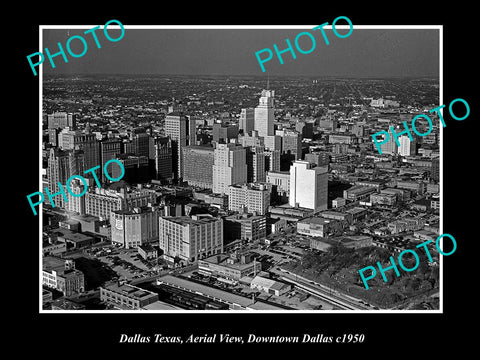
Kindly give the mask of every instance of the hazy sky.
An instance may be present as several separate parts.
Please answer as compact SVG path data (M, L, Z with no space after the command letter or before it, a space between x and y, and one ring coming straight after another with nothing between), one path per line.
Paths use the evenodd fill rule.
M263 75L254 53L264 48L273 49L273 44L277 44L280 50L286 48L285 38L289 38L295 50L294 41L297 34L304 31L310 32L316 38L316 49L309 54L302 54L296 51L297 57L294 61L289 52L283 55L285 64L281 65L275 55L272 60L263 64L270 75L296 75L374 77L399 76L439 76L439 29L355 29L349 38L337 38L329 28L325 30L331 45L326 46L320 32L307 29L131 29L127 27L123 38L117 42L110 42L104 37L102 29L96 32L102 48L98 49L90 34L83 35L88 45L87 54L80 58L73 58L67 53L70 61L66 64L61 56L54 58L56 68L52 69L46 57L42 71L49 74L134 74ZM88 27L83 30L48 29L43 31L43 46L48 48L52 54L58 51L57 42L61 42L65 50L68 37L83 33ZM72 49L79 54L83 50L77 38L72 44ZM307 37L303 35L301 44L307 50L311 45ZM111 28L111 37L118 37L119 31ZM339 30L340 33L346 33L347 29Z

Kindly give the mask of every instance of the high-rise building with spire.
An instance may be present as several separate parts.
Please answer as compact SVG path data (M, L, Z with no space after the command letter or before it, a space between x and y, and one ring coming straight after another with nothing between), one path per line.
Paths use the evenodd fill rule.
M274 136L274 90L262 90L261 97L260 97L258 106L255 108L254 119L254 130L258 130L258 135L263 137L270 136Z

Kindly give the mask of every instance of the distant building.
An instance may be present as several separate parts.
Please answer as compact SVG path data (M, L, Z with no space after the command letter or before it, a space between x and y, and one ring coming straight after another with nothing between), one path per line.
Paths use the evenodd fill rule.
M94 134L86 134L82 132L66 128L59 133L58 138L59 147L64 150L76 150L83 151L84 157L85 166L85 170L86 170L99 165L100 163L100 146Z
M388 228L388 229L392 234L396 234L401 233L407 231L414 231L423 229L425 225L425 220L421 218L402 218L404 219L394 221L387 224Z
M379 194L371 194L370 197L370 202L374 205L383 205L392 206L396 204L397 198L396 194L391 194L381 193Z
M48 114L47 117L48 129L55 129L62 128L62 129L67 127L73 131L76 127L76 114L63 112L55 112L51 114Z
M373 107L383 108L390 107L399 107L400 105L401 104L397 101L394 101L394 100L379 98L381 99L372 99L370 103L370 106Z
M80 293L85 292L85 285L84 274L79 270L75 269L75 264L73 260L65 260L60 258L49 256L47 256L42 259L43 273L43 277L42 284L62 292L64 296L69 296Z
M416 142L415 137L412 141L407 135L403 135L399 137L400 146L398 146L398 154L402 156L412 156L416 154Z
M362 138L365 134L365 126L361 124L354 124L352 128L352 133L358 138Z
M295 130L301 134L302 138L306 138L311 139L313 136L313 123L308 121L300 121L295 124Z
M349 134L330 134L329 136L328 134L329 143L332 144L352 144L356 142L356 138L353 135Z
M337 127L337 120L333 119L332 120L328 119L320 119L319 122L319 128L333 132L336 131Z
M330 161L330 155L326 152L315 152L313 153L309 153L305 155L305 161L307 161L318 166L328 166Z
M410 197L410 191L405 189L390 188L387 188L380 190L381 195L382 194L387 194L396 195L397 199L398 202L408 200Z
M353 215L350 213L330 210L326 210L319 213L318 216L323 217L321 218L335 220L343 222L347 225L349 225L353 223Z
M259 137L258 133L259 132L254 130L252 131L244 134L238 138L239 144L243 146L244 147L259 147L264 148L265 146L265 142L264 137Z
M390 137L386 143L382 143L380 146L382 156L384 154L394 155L398 153L398 146L395 140L395 136L390 136ZM380 136L382 137L381 141L383 142L384 138L385 140L385 135L383 134ZM378 150L376 146L372 144L373 146L375 151L377 151Z
M238 125L234 125L230 124L228 125L220 123L214 123L213 126L213 141L216 142L228 143L230 139L236 139L238 136L238 129L239 131Z
M426 189L426 185L423 181L418 181L398 180L396 184L397 184L397 188L410 190L411 191L415 192L420 195L423 195Z
M243 108L241 110L239 122L239 128L241 131L242 129L244 134L247 134L254 130L254 121L255 109L253 108Z

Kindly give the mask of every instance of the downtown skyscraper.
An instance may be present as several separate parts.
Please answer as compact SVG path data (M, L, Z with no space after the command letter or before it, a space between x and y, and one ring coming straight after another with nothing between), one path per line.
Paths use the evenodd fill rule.
M247 172L246 149L239 145L232 143L226 144L218 144L214 151L213 180L213 192L219 194L224 194L228 193L228 185L242 184L247 182Z
M297 206L314 210L315 213L327 209L328 185L328 167L312 167L312 164L307 161L295 161L290 168L290 184L289 205L296 208Z
M170 137L172 141L172 149L173 171L177 180L182 179L183 177L182 151L185 146L195 145L196 141L196 132L195 121L188 116L184 115L181 113L169 113L165 119L165 135Z
M274 135L274 90L262 90L261 96L259 100L259 103L255 109L254 114L254 130L258 130L258 136L265 137Z

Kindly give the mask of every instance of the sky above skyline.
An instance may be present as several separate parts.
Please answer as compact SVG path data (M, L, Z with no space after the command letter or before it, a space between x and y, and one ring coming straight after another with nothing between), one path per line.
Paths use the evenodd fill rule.
M67 53L69 62L65 63L61 55L54 58L56 68L52 69L46 57L43 67L44 74L163 74L194 75L264 75L255 56L255 52L268 47L274 52L273 60L263 63L268 73L273 76L284 75L340 76L351 77L389 77L394 76L435 77L439 76L439 29L361 29L355 28L349 38L337 38L329 28L325 30L330 43L326 45L319 30L314 31L310 28L302 29L129 29L127 24L124 37L117 42L110 42L104 37L102 29L96 32L102 48L98 49L91 35L82 33L88 29L43 29L43 48L48 47L52 55L58 51L57 42L61 42L65 50L68 38L74 35L83 35L88 45L87 53L82 58L73 58ZM310 54L302 54L295 49L294 40L297 34L306 31L311 33L316 39L316 48ZM273 44L277 44L280 50L287 48L285 38L289 38L295 50L297 58L293 60L290 53L283 54L284 64L280 64L273 49ZM72 50L79 53L83 50L78 39L72 42ZM307 37L303 36L300 41L302 47L307 50L311 45ZM108 28L112 37L117 37L120 31ZM339 33L346 33L348 29L338 29Z

